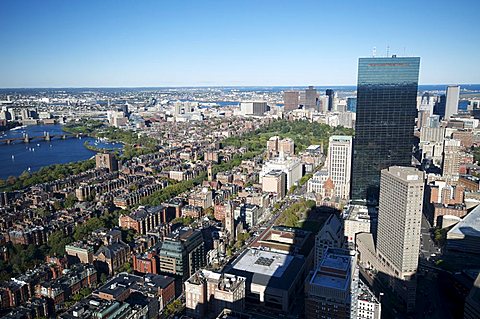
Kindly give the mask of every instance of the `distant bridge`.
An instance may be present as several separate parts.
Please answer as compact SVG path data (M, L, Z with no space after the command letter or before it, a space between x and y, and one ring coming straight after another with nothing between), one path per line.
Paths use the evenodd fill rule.
M73 134L67 133L53 134L53 135L48 132L47 131L44 135L34 136L30 136L26 134L22 137L8 138L4 139L0 139L0 144L4 144L8 145L12 144L17 141L23 142L24 143L28 143L34 140L39 140L50 141L54 139L59 139L78 138L85 137L88 135L83 133Z

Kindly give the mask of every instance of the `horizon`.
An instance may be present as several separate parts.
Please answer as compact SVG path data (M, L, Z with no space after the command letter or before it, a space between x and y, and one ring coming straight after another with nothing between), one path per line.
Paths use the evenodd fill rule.
M82 86L74 87L76 86L40 87L0 87L0 90L11 90L34 89L170 89L193 88L296 88L305 88L312 85L315 88L328 88L357 87L357 84L345 85L313 85L307 84L305 85L212 85L208 86L204 85L167 86ZM436 83L418 84L418 87L425 86L453 86L458 85L462 90L464 86L480 86L480 82L478 83Z

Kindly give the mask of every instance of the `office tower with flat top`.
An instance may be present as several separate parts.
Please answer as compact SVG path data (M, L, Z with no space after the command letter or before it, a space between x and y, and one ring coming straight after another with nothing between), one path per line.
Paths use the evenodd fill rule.
M444 120L448 120L454 115L458 113L458 107L460 90L460 86L456 85L457 86L448 86L446 90L445 114Z
M365 200L378 201L381 170L391 166L411 166L415 119L417 112L416 105L420 57L398 57L394 56L386 58L360 58L358 70L357 103L353 161L351 199L356 200Z

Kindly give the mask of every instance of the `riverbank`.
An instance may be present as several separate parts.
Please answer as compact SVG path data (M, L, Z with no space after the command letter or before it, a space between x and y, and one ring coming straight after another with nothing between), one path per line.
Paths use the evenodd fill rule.
M63 129L62 125L56 125L35 125L23 127L13 130L6 131L2 136L3 139L11 139L15 141L10 144L0 144L0 161L2 164L0 168L0 190L18 189L31 184L29 182L18 184L17 181L23 175L29 178L33 176L35 172L39 172L43 168L50 168L56 165L65 165L68 170L81 172L81 170L88 169L89 165L82 165L81 163L90 159L95 156L96 152L104 146L109 150L113 147L111 143L100 143L92 150L84 146L85 141L93 146L96 139L89 137L78 138L72 137L65 139L54 138L50 142L43 139L35 139L26 144L21 137L27 134L31 137L37 136L43 136L48 133L52 136L60 136L66 133ZM35 180L41 182L49 181L55 179L51 176L36 176ZM119 149L124 146L121 144L114 144ZM78 167L75 165L69 166L70 163L75 164L79 163ZM61 174L70 175L62 170ZM44 175L50 175L46 171ZM58 170L57 166L53 171Z

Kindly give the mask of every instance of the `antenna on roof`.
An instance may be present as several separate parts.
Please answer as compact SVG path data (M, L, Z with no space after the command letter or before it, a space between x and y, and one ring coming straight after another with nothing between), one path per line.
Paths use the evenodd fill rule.
M389 48L390 50L389 45L387 45L386 52L386 57L389 57Z
M376 56L376 47L373 47L372 52L372 57L375 58Z

